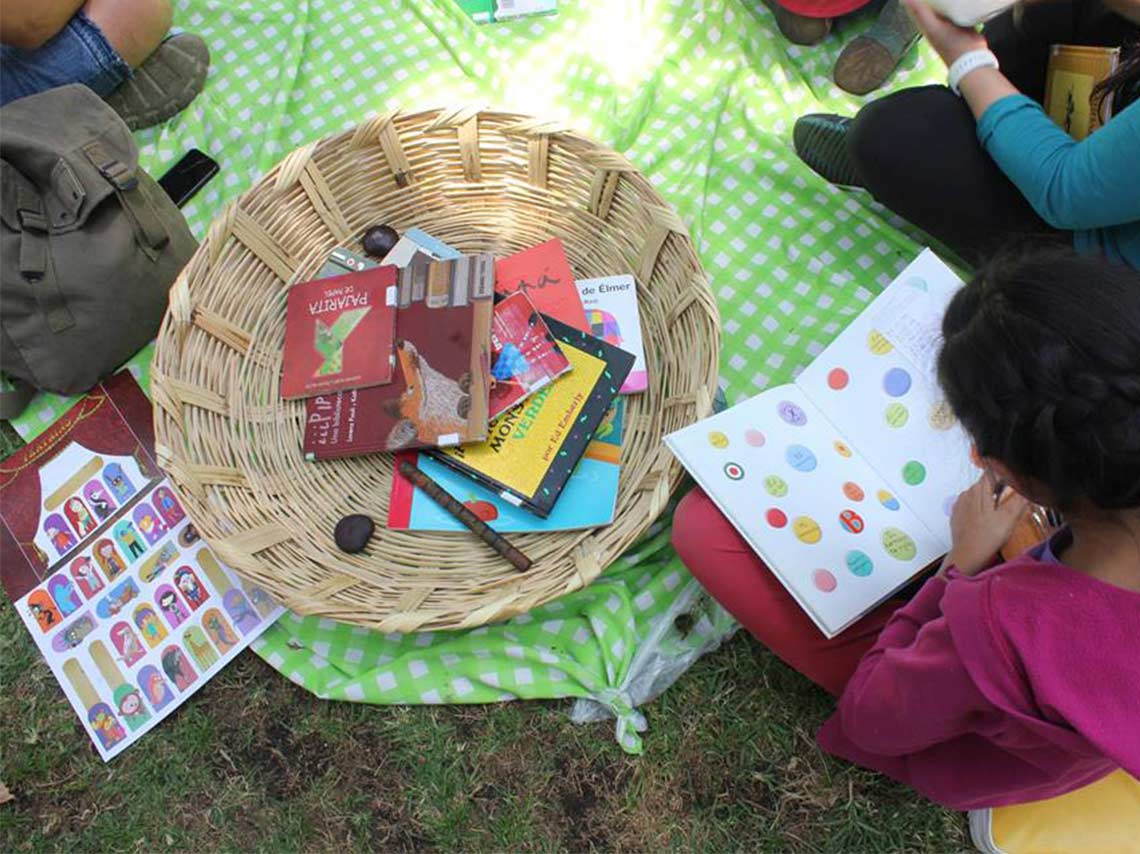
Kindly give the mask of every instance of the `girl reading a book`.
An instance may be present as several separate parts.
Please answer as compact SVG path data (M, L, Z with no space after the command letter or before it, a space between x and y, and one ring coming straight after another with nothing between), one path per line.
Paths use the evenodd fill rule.
M673 536L677 551L696 577L754 636L790 665L838 697L838 709L820 730L819 741L826 751L907 782L932 799L957 810L1045 799L1080 787L1121 768L1140 778L1140 657L1135 652L1140 602L1140 272L1056 248L993 262L955 296L944 317L939 376L946 398L972 439L984 474L953 506L951 552L909 601L891 599L832 640L826 639L705 494L695 489L677 507ZM1062 509L1068 524L1020 557L1002 563L996 556L1027 506L1027 500Z
M824 114L800 117L793 132L797 153L809 166L833 183L865 188L881 203L943 242L969 262L984 261L1013 237L1038 234L1140 268L1140 28L1140 0L1082 0L1026 3L991 21L982 32L957 26L933 11L923 0L903 0L924 35L948 66L950 85L906 89L866 105L854 119ZM1050 48L1056 43L1124 48L1118 68L1096 91L1112 97L1112 116L1102 127L1078 143L1042 110ZM1091 81L1068 76L1075 99L1090 100Z

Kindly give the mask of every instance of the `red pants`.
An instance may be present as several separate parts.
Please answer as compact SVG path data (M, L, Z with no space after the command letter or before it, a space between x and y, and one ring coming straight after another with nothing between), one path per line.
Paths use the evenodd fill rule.
M834 695L839 696L863 655L872 647L882 628L903 600L888 600L833 639L826 638L715 505L700 489L696 487L680 502L674 517L672 541L683 562L706 590L755 637L786 663Z

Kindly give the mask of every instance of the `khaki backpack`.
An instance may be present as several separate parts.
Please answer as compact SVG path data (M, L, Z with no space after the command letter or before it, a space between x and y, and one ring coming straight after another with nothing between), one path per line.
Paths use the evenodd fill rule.
M167 303L167 291L197 246L179 210L138 163L138 150L124 122L94 92L82 85L69 85L14 101L0 109L0 367L20 392L8 395L1 417L10 418L26 404L30 387L66 394L82 393L124 362L155 335Z

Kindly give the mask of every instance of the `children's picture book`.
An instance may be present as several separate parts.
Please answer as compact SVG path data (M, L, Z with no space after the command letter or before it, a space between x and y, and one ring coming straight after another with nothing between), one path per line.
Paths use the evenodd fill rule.
M308 459L317 460L424 447L444 447L487 437L490 384L490 334L493 306L494 261L490 255L460 256L453 260L435 261L418 252L407 267L398 271L396 358L398 366L390 385L317 396L306 401L306 419L303 451ZM376 269L397 271L391 266Z
M547 316L546 321L570 362L573 370L542 389L523 404L505 412L491 423L486 442L436 451L436 458L491 488L507 502L524 508L544 518L549 516L572 473L598 429L633 364L632 355Z
M375 267L295 285L288 291L281 394L284 399L304 398L336 390L356 389L385 384L391 381L394 365L393 346L395 334L397 268Z
M980 476L970 459L970 441L939 392L935 369L942 314L962 281L927 249L789 385L772 388L719 414L665 437L670 449L826 635L832 638L950 549L949 519L956 496Z
M491 335L492 349L492 383L490 395L490 417L494 418L516 405L570 370L570 364L543 319L523 292L518 292L497 301L494 310Z
M590 332L581 298L575 285L575 280L561 241L554 239L497 261L495 272L495 289L498 294L506 296L519 291L524 292L539 312L586 333Z
M115 757L163 720L257 637L283 612L263 591L240 580L219 561L195 530L170 482L162 475L155 460L150 403L128 372L122 372L99 385L37 439L0 464L0 577L12 602L104 760Z
M591 333L606 342L632 353L635 357L634 366L620 391L624 394L640 393L647 389L648 381L637 298L635 278L629 274L581 280L576 282L586 314Z
M403 455L496 530L505 533L548 532L593 528L611 524L614 518L619 487L620 461L623 427L624 399L619 397L614 401L548 517L542 518L501 498L496 492L422 453ZM430 498L417 489L396 470L394 474L389 511L388 527L395 530L467 531L465 527Z
M1052 45L1048 61L1044 105L1046 113L1064 130L1076 140L1082 140L1105 123L1111 115L1112 103L1104 94L1094 92L1096 86L1116 70L1120 59L1120 48L1070 45Z
M557 10L557 0L458 0L459 5L476 23L483 24L501 22L526 17L555 14Z

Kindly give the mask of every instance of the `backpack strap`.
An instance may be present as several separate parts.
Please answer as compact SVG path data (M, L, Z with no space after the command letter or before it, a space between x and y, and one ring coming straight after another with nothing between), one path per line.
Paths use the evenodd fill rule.
M19 267L22 277L32 285L38 305L53 332L61 332L75 325L75 320L68 307L58 282L54 277L47 275L49 262L49 224L46 218L42 198L28 182L18 181L16 188L16 216L20 226L20 244Z
M137 173L137 167L130 166L113 156L98 139L84 146L83 150L88 159L105 179L112 185L125 211L132 221L143 248L153 258L169 241L169 236L161 223L158 213L142 191Z

